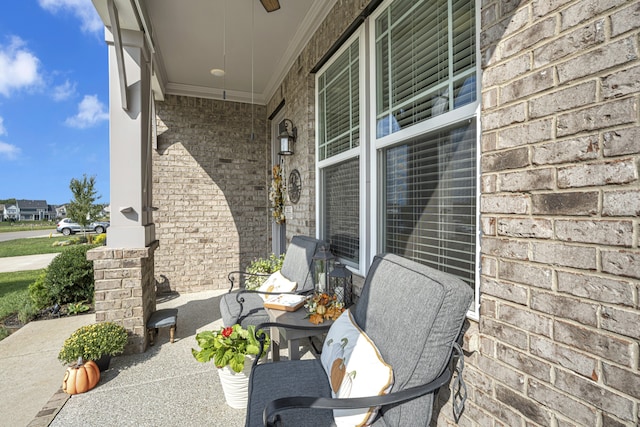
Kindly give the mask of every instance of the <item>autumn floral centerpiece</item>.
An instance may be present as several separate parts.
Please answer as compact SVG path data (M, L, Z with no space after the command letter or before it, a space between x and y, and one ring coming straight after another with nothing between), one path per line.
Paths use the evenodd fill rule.
M244 369L246 356L255 355L257 356L260 351L259 343L255 335L255 326L249 325L246 329L237 324L230 327L223 327L219 330L215 331L204 331L197 334L196 339L200 350L192 349L192 353L195 359L200 362L208 362L213 359L214 363L217 368L222 368L228 365L234 372L239 373ZM263 351L260 357L264 356L270 344L270 340L267 335ZM262 329L257 332L262 333Z
M337 320L345 309L344 304L337 301L336 295L331 296L326 293L316 293L306 302L305 307L308 312L309 321L314 324L318 324L323 323L325 319Z

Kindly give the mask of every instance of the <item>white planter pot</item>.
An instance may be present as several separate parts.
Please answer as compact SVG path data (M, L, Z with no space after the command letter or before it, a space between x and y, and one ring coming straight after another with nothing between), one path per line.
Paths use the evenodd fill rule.
M248 382L252 364L250 359L246 359L243 371L237 373L228 367L228 366L218 369L218 373L225 397L226 403L231 407L237 409L246 409L248 397Z

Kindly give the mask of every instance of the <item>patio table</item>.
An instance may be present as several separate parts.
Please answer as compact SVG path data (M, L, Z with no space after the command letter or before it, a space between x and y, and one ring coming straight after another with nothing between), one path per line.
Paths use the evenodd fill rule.
M271 322L275 322L287 325L300 326L304 326L309 328L303 330L274 327L270 327L271 343L271 355L273 361L280 361L280 346L286 344L289 352L289 360L299 360L301 355L300 352L300 339L320 336L326 333L326 329L315 328L316 325L312 324L307 317L307 311L303 308L293 311L287 311L268 308L265 308ZM326 319L322 325L331 325L334 321Z

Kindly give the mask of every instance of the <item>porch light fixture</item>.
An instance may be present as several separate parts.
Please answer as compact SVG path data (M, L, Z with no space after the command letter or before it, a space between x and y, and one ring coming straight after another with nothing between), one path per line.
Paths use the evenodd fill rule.
M293 148L293 144L297 138L297 127L294 127L292 122L288 119L284 119L279 125L280 135L279 133L280 145L280 151L278 154L281 156L288 156L294 154Z

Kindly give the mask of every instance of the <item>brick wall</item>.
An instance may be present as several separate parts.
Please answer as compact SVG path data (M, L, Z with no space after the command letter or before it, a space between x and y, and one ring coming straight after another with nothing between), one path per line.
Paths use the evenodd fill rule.
M460 425L557 426L635 426L639 424L640 386L639 357L640 325L640 248L640 183L638 175L640 156L639 96L640 92L640 1L482 1L481 51L483 60L481 189L482 239L481 319L467 335L473 351L467 359L466 375L470 398ZM439 414L438 424L453 423L448 403Z
M289 118L298 128L298 138L295 144L295 155L284 158L284 169L288 176L291 170L298 169L301 175L302 185L301 196L298 204L292 204L286 199L286 203L291 212L287 214L286 229L287 240L298 234L316 236L315 209L316 185L315 178L315 75L309 73L340 36L345 28L353 22L368 2L351 0L339 2L330 12L299 56L272 98L268 102L266 111L269 115L284 101L284 117Z
M156 103L157 124L158 128L157 147L153 155L153 203L158 209L153 213L159 247L155 254L155 276L160 286L183 292L189 292L228 287L227 275L230 271L242 269L255 258L266 255L271 252L267 178L270 177L270 151L266 136L266 114L264 106L189 97L168 96L165 101ZM255 139L250 141L253 114Z
M102 247L95 248L87 252L87 259L93 261L94 265L95 293L95 316L97 322L113 322L126 328L129 334L129 339L124 353L141 353L145 351L149 339L147 335L146 322L156 307L156 299L154 273L154 252L157 247L157 241L148 247L140 249L121 249Z

